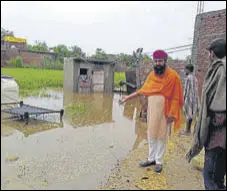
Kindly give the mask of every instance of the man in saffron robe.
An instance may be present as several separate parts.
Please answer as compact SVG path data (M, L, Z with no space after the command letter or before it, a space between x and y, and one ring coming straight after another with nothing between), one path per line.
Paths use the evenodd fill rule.
M144 95L148 97L147 125L148 125L147 135L148 135L149 150L148 159L145 161L140 163L140 167L144 167L152 165L156 165L154 170L158 173L161 172L163 167L162 164L169 133L170 133L171 124L174 123L174 133L180 129L181 117L181 110L183 106L183 91L181 81L179 76L177 72L167 66L167 60L168 56L167 53L161 50L156 50L153 55L154 65L154 70L148 76L146 80L141 89L140 89L126 97L119 103L122 104L127 101L140 95Z

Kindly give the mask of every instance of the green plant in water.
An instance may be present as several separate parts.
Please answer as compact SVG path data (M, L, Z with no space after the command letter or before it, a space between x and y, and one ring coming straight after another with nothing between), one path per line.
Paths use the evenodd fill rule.
M66 114L69 116L77 116L83 114L85 114L87 111L88 113L89 107L87 103L77 103L75 104L71 104L66 107Z

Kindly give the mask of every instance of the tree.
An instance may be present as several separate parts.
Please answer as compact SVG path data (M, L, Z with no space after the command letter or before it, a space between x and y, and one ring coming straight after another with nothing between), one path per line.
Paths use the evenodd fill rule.
M119 61L123 64L127 66L132 66L133 65L135 61L133 56L128 54L122 53L121 53L117 56L119 57Z
M44 51L48 51L48 47L45 41L44 42L36 41L35 40L35 45L28 45L27 48L28 50L35 51L42 51L40 52Z
M10 36L14 37L14 35L13 31L10 31L5 29L1 27L1 40L3 40L5 36Z
M92 55L91 58L101 60L108 60L108 56L105 52L105 51L100 48L97 48L95 54Z
M86 54L83 52L81 48L75 45L73 47L72 45L69 49L69 55L73 57L81 56L81 57L85 58Z
M55 46L53 49L54 52L57 53L59 59L62 63L64 61L64 57L69 57L70 55L70 53L67 47L68 46L66 46L62 44Z

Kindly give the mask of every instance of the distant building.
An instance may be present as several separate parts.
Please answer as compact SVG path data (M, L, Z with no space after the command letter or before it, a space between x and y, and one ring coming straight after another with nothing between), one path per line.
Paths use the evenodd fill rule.
M8 49L14 48L21 49L27 49L26 39L22 38L18 38L9 36L5 36L4 39L1 40L1 48Z

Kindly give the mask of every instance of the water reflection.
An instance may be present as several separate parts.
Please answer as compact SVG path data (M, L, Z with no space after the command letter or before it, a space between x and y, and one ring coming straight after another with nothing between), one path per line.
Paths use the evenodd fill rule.
M135 111L137 104L137 100L129 100L129 101L125 103L124 108L124 110L123 115L128 118L132 120L133 120L133 116L134 116L136 111Z
M146 125L139 120L139 101L133 100L123 105L119 105L118 101L122 97L118 94L109 95L97 94L86 95L82 94L75 94L64 92L64 97L62 92L53 92L54 97L31 97L24 100L24 103L36 106L52 109L60 109L64 108L66 112L63 118L63 129L57 124L37 121L33 121L26 126L23 122L9 122L6 124L2 123L6 128L10 127L13 133L7 137L2 133L1 166L2 178L1 183L10 178L10 182L15 186L18 179L30 185L35 189L58 189L62 188L69 189L94 189L111 171L117 161L125 158L129 151L138 147L146 137ZM14 163L6 163L5 160L8 156L17 156L20 158ZM87 126L86 128L74 128L80 126ZM3 189L9 189L6 183ZM26 168L26 172L22 171Z
M24 121L15 120L13 121L8 120L8 121L1 122L1 135L3 136L7 136L12 135L15 131L16 130L23 134L25 138L26 136L27 138L30 134L31 135L52 129L58 128L61 127L61 124L59 123L50 122L41 120L35 120L31 119L28 124L27 126Z
M113 95L111 94L106 94L98 93L90 94L72 93L64 92L64 97L65 119L68 123L74 127L88 126L93 125L97 125L99 124L113 122L112 118L113 100Z
M125 121L124 117L133 122L129 127L135 131L136 139L133 145L133 149L136 149L146 138L146 130L147 128L146 123L140 120L140 115L141 107L144 103L144 99L140 97L129 101L122 106L118 104L119 99L121 99L121 95L117 94L105 94L101 93L87 94L75 93L50 90L46 92L51 96L46 97L38 96L32 96L27 98L23 100L26 104L41 107L57 110L64 108L65 110L64 119L63 123L57 123L58 121L59 115L48 115L43 118L43 116L38 117L38 120L31 120L27 126L21 121L12 121L2 122L2 127L1 136L7 136L12 135L16 130L24 134L25 137L44 131L61 127L65 127L69 125L75 128L78 127L91 126L95 127L98 125L103 125L107 126L107 123L113 123L113 126L127 126L127 121ZM47 120L49 121L43 121L43 119Z
M126 103L125 102L124 111L124 116L132 120L135 120L135 129L136 139L132 147L132 150L137 149L140 145L142 143L146 141L147 139L147 125L145 121L140 119L140 113L141 109L144 104L144 99L140 97L136 98L138 99L131 100Z
M116 121L120 123L120 119L113 119L115 115L115 112L113 112L113 106L114 102L116 107L121 96L116 94L115 95L101 94L97 93L91 94L69 93L64 92L64 97L65 119L68 123L74 127L85 126L92 126ZM132 121L133 125L130 127L135 130L136 139L131 149L139 148L140 144L147 140L147 125L145 121L140 119L140 113L143 107L146 103L146 99L141 96L136 99L130 100L124 104L123 108L123 116ZM125 121L121 120L122 125L124 125Z
M132 150L139 148L140 144L145 143L147 140L147 124L143 122L137 117L136 123L135 125L135 129L136 139L132 147Z

